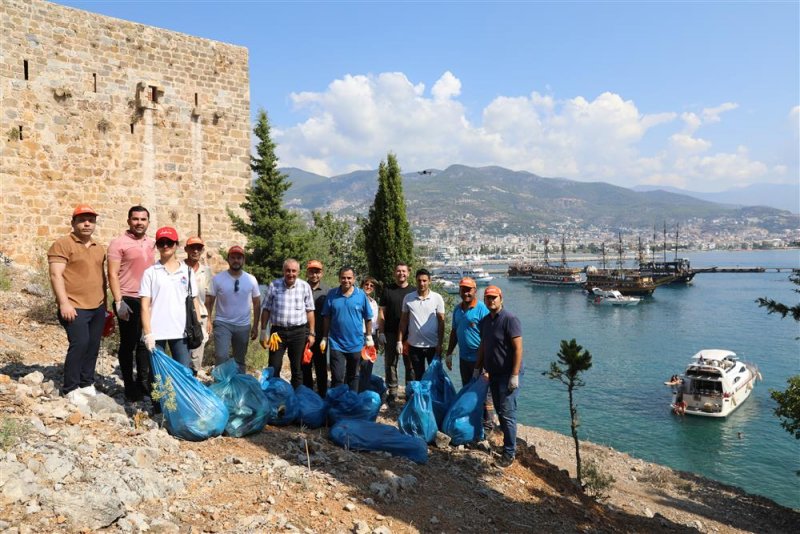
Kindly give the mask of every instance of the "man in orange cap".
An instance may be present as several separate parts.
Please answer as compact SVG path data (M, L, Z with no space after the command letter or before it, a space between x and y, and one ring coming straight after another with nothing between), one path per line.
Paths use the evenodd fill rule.
M201 261L205 245L203 240L198 236L190 236L185 243L184 250L187 256L184 262L192 271L197 282L200 320L204 333L204 339L202 344L198 347L190 351L191 364L193 373L197 375L202 369L204 351L209 334L207 328L207 321L209 314L205 304L206 297L213 274L211 268Z
M96 395L94 384L96 363L105 322L106 284L104 265L106 257L105 248L91 239L96 227L97 211L85 204L80 204L74 209L71 220L72 232L56 240L48 250L49 275L58 308L57 315L60 323L66 332L69 343L64 365L64 375L62 391L74 404L87 403L87 398Z
M308 364L302 364L303 384L312 389L314 388L314 378L312 373L316 374L317 391L322 398L326 397L328 382L328 368L326 351L321 350L320 342L323 338L324 321L321 314L327 295L330 289L322 280L323 274L323 263L318 260L309 260L306 266L306 280L311 288L315 306L315 329L316 341L311 347L312 355L312 362Z
M452 355L457 345L459 350L459 369L463 387L471 380L477 357L477 351L480 344L480 336L479 323L490 313L485 304L478 299L477 292L477 286L475 280L469 277L463 277L459 283L459 294L461 298L461 303L453 309L452 318L452 325L446 355L446 364L448 369L452 369Z

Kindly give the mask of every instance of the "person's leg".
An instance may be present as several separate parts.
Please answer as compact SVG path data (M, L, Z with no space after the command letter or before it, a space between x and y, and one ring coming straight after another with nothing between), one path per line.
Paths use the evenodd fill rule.
M425 369L425 359L424 349L418 347L410 346L409 349L408 359L410 368L406 370L406 384L411 381L420 381ZM410 376L408 375L410 370Z
M427 362L427 365L430 365L436 355L436 351L435 347L430 347L432 348L427 348L424 353L425 357L425 361Z
M386 345L384 351L385 374L387 389L387 400L391 403L397 398L398 386L398 367L399 355L396 349L397 337L397 333L386 333Z
M191 363L187 339L185 338L180 338L178 339L174 339L168 340L172 357L184 366L190 369Z
M284 355L287 349L287 340L285 339L286 333L282 331L278 334L282 339L277 350L273 351L270 350L268 356L268 366L274 369L273 377L280 377ZM271 333L276 333L276 329L272 329Z
M242 326L229 326L232 334L231 340L233 357L237 363L239 372L242 373L246 373L246 362L245 360L250 340L250 324Z
M320 396L324 398L327 392L328 382L328 375L327 356L319 350L319 344L315 343L314 347L312 347L313 356L312 361L316 376L317 390Z
M144 395L149 396L153 379L150 361L150 353L142 340L141 313L141 307L139 299L128 297L123 297L123 300L128 304L131 309L130 320L131 324L127 326L132 330L130 334L134 340L133 354L136 371L134 377L135 382L140 395Z
M345 358L344 353L330 348L330 359L331 381L331 388L336 387L343 383L344 383L345 373Z
M214 339L215 365L218 366L224 363L230 358L232 333L230 325L220 321L214 321L212 330Z
M517 431L516 420L517 398L519 392L519 388L509 393L508 386L509 375L503 375L491 378L490 383L490 387L495 404L504 438L503 441L503 455L510 458L514 458L516 449L516 437Z
M302 358L307 338L307 330L302 328L298 328L291 331L288 336L287 351L289 359L291 374L291 384L294 389L302 384Z
M353 353L345 353L346 368L344 380L351 390L357 393L359 392L359 369L361 361L361 357L360 352L355 352Z
M463 358L459 357L459 369L462 385L462 387L466 386L472 379L473 374L476 362L464 360Z
M123 301L132 309L128 320L123 320L117 317L119 331L120 341L118 349L118 362L124 386L124 394L126 399L131 400L139 400L141 392L137 386L137 382L134 377L134 354L137 349L141 336L140 305L138 299L131 299L123 298ZM135 309L132 301L135 301Z
M314 386L313 369L313 357L311 362L307 363L309 364L303 363L301 365L301 369L303 381L303 385L313 390Z
M80 376L80 387L94 386L96 364L101 343L102 335L105 323L105 306L101 306L94 310L87 310L90 314L88 325L88 342L87 351L82 361Z
M358 392L365 391L369 389L374 363L370 360L361 360L360 356L359 354L360 363L360 367L358 385Z
M89 347L89 334L88 325L91 314L91 310L86 310L76 309L77 316L73 321L69 322L65 321L59 314L58 317L60 323L66 332L68 340L68 347L64 365L64 375L62 392L65 396L72 391L80 387L81 374L83 359Z

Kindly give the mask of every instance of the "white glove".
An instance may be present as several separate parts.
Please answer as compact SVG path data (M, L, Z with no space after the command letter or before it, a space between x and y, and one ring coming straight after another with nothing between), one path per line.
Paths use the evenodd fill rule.
M380 347L384 347L386 344L386 338L385 333L378 333L378 344Z
M142 339L146 347L150 352L154 351L154 350L156 346L156 341L154 336L155 335L151 333L149 334L145 334Z
M508 389L510 393L518 388L519 388L519 376L517 375L511 375L510 379L508 383Z
M375 344L374 343L373 336L371 335L367 335L366 338L366 346L369 347L374 347Z
M209 340L210 336L206 328L203 328L203 343L207 343Z
M132 312L131 308L129 306L126 302L122 301L117 301L119 302L115 302L116 311L119 319L124 321L128 321Z
M403 352L403 343L400 341L398 341L396 345L396 348L397 354L402 354Z
M481 374L481 369L477 369L477 368L473 370L473 374L472 375L473 379L477 379Z
M319 343L320 352L324 354L326 350L328 341L328 337L323 337L321 341Z

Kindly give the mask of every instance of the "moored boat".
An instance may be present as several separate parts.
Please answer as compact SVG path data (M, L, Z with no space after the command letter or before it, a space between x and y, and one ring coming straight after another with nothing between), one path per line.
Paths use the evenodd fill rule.
M434 269L432 273L432 280L447 280L457 285L463 277L469 277L475 280L477 285L489 285L494 277L481 267L464 266L456 265L446 265L443 267Z
M622 295L618 290L603 290L599 288L592 288L592 303L599 305L630 306L639 304L642 298Z

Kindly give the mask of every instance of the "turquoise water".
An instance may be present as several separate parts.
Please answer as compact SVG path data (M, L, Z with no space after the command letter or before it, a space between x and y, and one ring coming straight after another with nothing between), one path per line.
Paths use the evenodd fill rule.
M519 408L519 422L569 434L567 392L561 384L540 375L556 357L561 339L575 339L593 354L593 368L585 374L586 385L576 395L581 422L579 437L673 468L693 472L763 495L789 507L800 508L800 478L794 472L800 469L800 442L782 428L772 412L776 404L769 398L769 388L784 389L787 377L800 372L800 326L791 319L768 314L753 301L763 295L791 305L799 299L785 273L698 274L690 286L662 287L636 307L622 308L595 306L578 290L535 287L523 280L498 279L507 308L517 314L522 321L526 372ZM673 374L682 372L691 356L703 347L732 349L741 359L758 364L764 379L745 403L727 419L674 416L669 409L670 389L662 384ZM688 253L693 267L716 266L800 266L800 251L781 251Z

